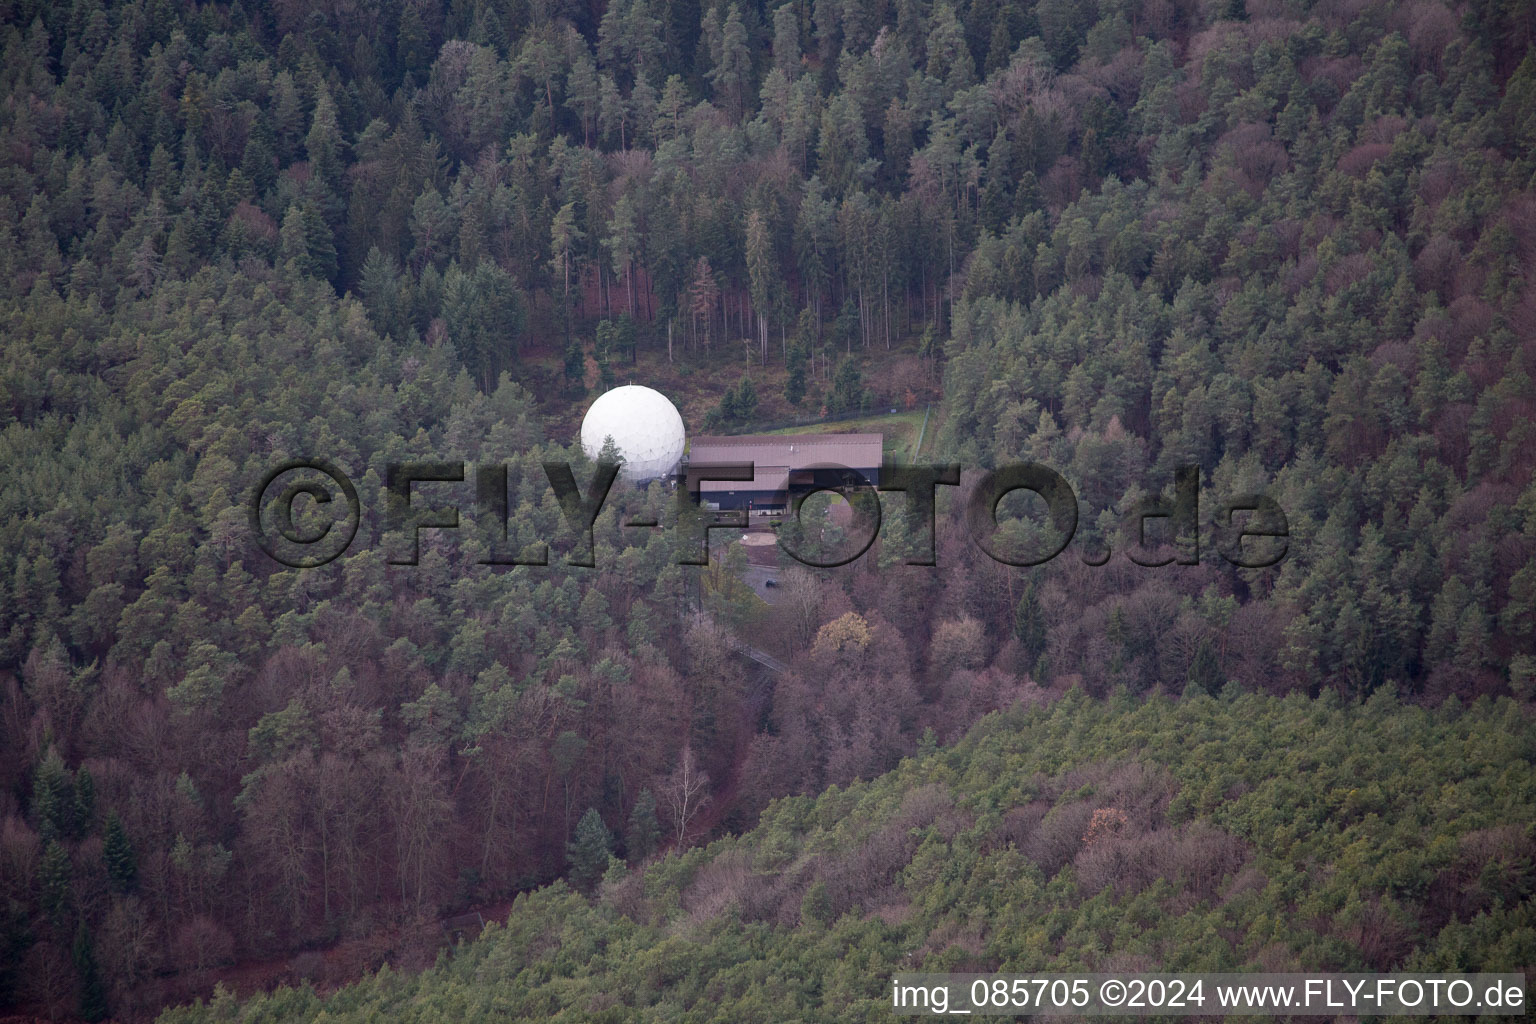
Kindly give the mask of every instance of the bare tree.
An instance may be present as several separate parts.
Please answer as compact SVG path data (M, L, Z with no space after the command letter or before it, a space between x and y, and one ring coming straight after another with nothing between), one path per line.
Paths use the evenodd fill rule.
M780 606L785 608L792 624L793 650L799 651L809 646L819 624L823 598L821 582L808 571L799 567L793 567L783 574L780 587L781 593Z
M396 835L398 872L402 901L419 911L428 906L445 851L441 841L451 821L452 805L446 791L443 754L439 749L413 744L402 752L397 772L387 799L392 811Z
M49 1021L55 1021L68 1016L75 979L75 973L66 952L52 941L45 940L35 944L29 952L20 973L26 996L47 1014Z
M708 787L708 775L700 768L689 744L685 744L678 766L658 789L663 804L676 831L675 843L678 849L682 849L690 827L709 800Z

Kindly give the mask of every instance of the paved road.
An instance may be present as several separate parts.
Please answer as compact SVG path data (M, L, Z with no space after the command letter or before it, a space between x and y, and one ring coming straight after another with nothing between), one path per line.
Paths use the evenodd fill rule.
M776 567L749 565L743 574L743 579L754 591L768 603L776 603L780 593L779 588L766 586L769 580L778 581L780 577L780 570Z

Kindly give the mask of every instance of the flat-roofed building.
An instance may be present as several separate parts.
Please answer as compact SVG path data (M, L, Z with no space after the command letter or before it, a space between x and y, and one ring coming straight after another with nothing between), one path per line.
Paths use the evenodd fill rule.
M701 502L720 509L779 510L787 508L791 492L839 484L841 467L860 473L871 485L878 485L883 453L883 435L879 433L845 433L835 434L697 436L692 438L688 455L689 465L751 462L755 468L752 481L700 481Z

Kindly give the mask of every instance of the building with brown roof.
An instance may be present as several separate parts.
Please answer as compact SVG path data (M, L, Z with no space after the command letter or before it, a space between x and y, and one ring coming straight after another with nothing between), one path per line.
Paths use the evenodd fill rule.
M688 465L752 463L755 475L751 481L700 481L700 500L708 507L723 509L778 510L787 508L791 492L837 486L844 479L843 470L853 470L872 485L878 485L883 453L883 435L879 433L849 433L839 434L695 436L690 442Z

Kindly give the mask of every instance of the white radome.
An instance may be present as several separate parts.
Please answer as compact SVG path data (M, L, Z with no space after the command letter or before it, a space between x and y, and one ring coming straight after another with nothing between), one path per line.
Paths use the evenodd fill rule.
M581 444L588 458L597 460L607 437L611 437L624 458L620 476L625 481L642 483L671 474L680 462L685 446L685 429L681 416L670 400L654 389L636 385L625 385L613 389L600 396L588 410L581 428Z

